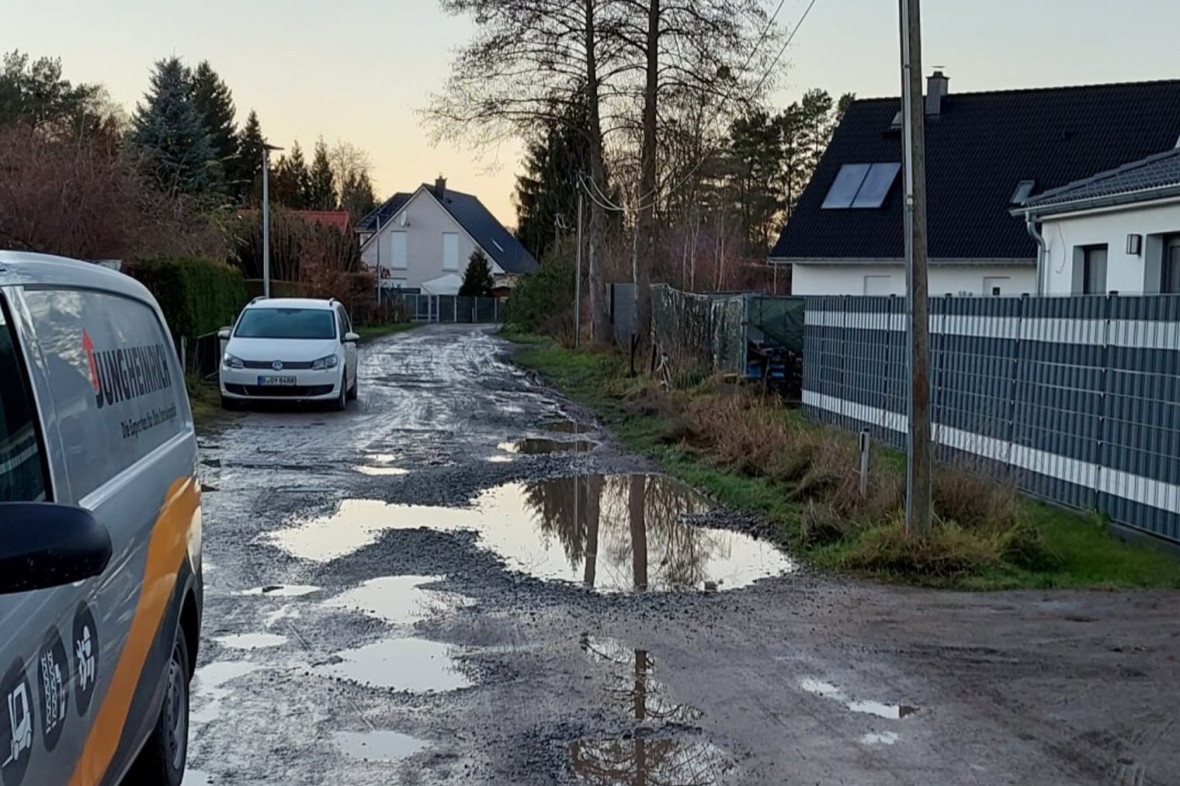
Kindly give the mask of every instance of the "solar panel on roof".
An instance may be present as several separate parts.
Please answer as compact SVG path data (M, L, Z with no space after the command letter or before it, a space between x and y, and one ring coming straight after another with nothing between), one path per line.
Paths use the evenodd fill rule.
M1035 187L1035 181L1031 180L1023 180L1017 186L1010 199L1010 204L1015 205L1022 205L1029 197Z
M852 209L875 209L881 207L900 169L900 163L873 163L851 205Z
M843 209L851 207L855 198L871 168L870 164L845 164L840 169L822 205L823 209Z

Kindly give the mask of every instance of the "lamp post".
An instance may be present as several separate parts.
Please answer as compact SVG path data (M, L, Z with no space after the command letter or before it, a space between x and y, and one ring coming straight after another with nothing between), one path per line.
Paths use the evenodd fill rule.
M269 233L269 155L270 151L284 150L282 147L272 145L265 142L262 147L262 161L263 165L262 178L263 191L262 198L263 263L263 296L270 298L270 256Z

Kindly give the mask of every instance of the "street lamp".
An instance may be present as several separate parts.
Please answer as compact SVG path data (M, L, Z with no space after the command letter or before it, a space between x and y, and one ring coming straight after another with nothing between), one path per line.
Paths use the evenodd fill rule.
M263 263L263 296L270 298L270 257L269 234L269 188L268 184L269 164L269 151L282 151L284 148L266 143L262 144L262 161L263 165L262 180L263 189L262 198Z

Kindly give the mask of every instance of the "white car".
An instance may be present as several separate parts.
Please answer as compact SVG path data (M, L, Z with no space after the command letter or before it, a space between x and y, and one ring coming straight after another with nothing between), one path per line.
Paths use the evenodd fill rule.
M357 337L344 307L335 300L270 298L257 298L244 309L232 329L223 329L220 334L222 341L228 340L220 366L220 390L223 407L231 408L243 402L263 400L316 401L330 402L335 410L344 410L348 400L357 398Z

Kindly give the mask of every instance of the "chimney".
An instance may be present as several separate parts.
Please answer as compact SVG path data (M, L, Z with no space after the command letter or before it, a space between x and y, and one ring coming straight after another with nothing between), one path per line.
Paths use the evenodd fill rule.
M930 116L937 116L941 114L942 106L942 100L949 92L949 78L940 70L935 70L932 75L927 78L927 91L925 107L925 115Z
M446 180L441 173L436 180L434 190L436 197L440 200L444 198L446 191Z

